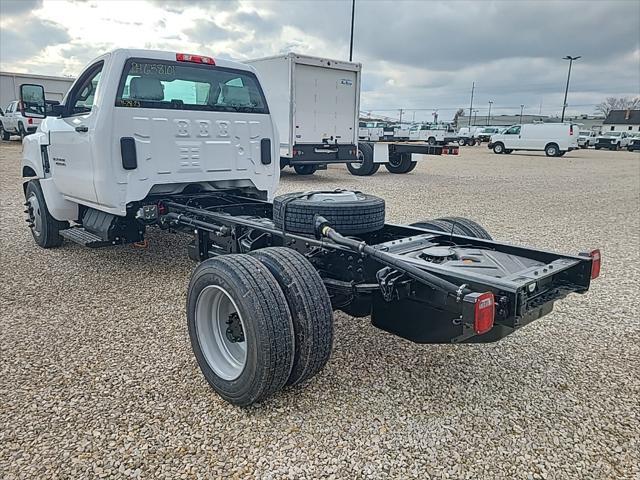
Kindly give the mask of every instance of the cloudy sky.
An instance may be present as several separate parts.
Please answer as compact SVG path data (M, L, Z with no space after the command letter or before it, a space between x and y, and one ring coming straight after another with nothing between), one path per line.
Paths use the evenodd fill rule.
M437 108L441 119L450 118L458 107L469 107L471 84L476 83L475 107L481 116L493 100L492 114L519 112L522 103L526 113L558 114L561 109L568 65L563 55L583 56L573 67L568 112L573 113L593 113L595 104L610 96L635 96L640 94L640 0L556 1L500 1L356 0L354 61L363 63L362 109L397 117L399 108L416 109L416 119L428 119ZM351 0L242 0L214 1L162 0L0 0L0 70L58 75L77 75L88 60L113 47L153 48L238 59L255 58L289 51L348 60Z

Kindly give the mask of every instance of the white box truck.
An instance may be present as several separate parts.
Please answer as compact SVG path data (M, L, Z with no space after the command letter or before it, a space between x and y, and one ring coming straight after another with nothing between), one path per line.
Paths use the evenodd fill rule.
M267 97L271 114L275 120L279 131L281 167L292 166L298 174L312 174L319 168L326 168L327 164L352 162L357 159L357 152L361 64L292 53L282 55L251 60L244 62L255 68Z

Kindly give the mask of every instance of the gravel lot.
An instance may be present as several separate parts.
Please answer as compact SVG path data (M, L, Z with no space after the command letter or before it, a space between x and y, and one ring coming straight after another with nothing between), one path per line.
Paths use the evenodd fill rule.
M352 177L340 166L307 178L283 173L281 192L332 187L361 189L386 198L389 220L400 223L450 214L470 217L482 223L497 239L572 253L597 245L603 249L603 274L587 295L567 298L551 314L498 343L478 346L418 346L373 328L368 321L337 313L334 353L326 369L306 385L286 391L262 405L243 410L224 403L207 385L197 366L189 344L184 310L187 281L194 265L187 257L183 238L152 233L148 249L125 247L90 251L66 242L62 248L46 251L36 247L23 220L19 143L0 144L0 362L0 478L75 478L307 478L638 479L640 475L640 216L640 154L627 152L575 151L560 159L521 154L497 156L482 147L466 147L459 157L424 158L413 173L399 177L382 170L371 178Z

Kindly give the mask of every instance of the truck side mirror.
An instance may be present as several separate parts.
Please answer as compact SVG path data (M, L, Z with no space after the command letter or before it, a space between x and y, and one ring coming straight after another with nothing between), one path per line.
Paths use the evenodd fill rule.
M22 84L20 87L20 98L21 112L25 117L42 118L46 117L46 108L44 88L40 85L30 84Z

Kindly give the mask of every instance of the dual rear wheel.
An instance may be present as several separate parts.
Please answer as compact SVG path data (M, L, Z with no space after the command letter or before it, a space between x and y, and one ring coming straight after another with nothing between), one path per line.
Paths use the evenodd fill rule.
M233 404L245 406L264 400L287 385L296 385L310 379L322 369L330 357L333 337L333 320L331 302L322 279L307 259L295 250L281 247L270 247L247 254L226 255L204 261L195 270L190 281L187 303L188 330L196 359L207 381L222 398Z

